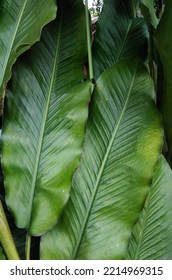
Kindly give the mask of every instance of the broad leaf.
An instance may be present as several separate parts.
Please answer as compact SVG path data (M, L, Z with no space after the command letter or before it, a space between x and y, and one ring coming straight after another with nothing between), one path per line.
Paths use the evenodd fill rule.
M172 172L170 168L165 159L161 157L157 165L151 188L149 193L143 210L135 227L134 226L132 237L129 244L128 253L127 259L139 259L143 260L154 259L172 259L172 198Z
M2 150L3 154L2 158L5 178L6 200L8 206L14 214L17 226L21 228L26 228L31 235L40 235L51 228L56 222L58 217L67 201L68 200L72 176L78 165L79 161L84 137L85 123L87 119L88 109L88 104L90 97L90 82L85 83L81 83L83 76L83 66L86 54L85 27L85 22L84 7L80 0L70 1L58 1L58 11L57 20L50 24L43 32L41 41L28 52L24 57L19 60L14 69L13 77L7 97L3 129Z
M81 161L80 166L74 177L71 195L71 197L56 227L41 238L41 259L124 259L126 254L128 241L130 237L132 228L137 220L143 204L147 190L151 180L155 164L162 146L162 134L159 114L156 111L153 100L153 84L144 66L140 62L133 60L119 62L111 68L105 71L98 79L91 104L84 148Z
M36 0L38 1L30 0L1 0L0 3L0 99L4 94L5 89L8 81L11 75L11 69L17 57L27 49L34 43L39 40L42 27L56 17L56 0Z
M172 54L171 50L172 42L171 30L172 22L172 1L170 0L166 0L165 5L165 10L159 25L158 26L155 36L155 41L158 51L159 51L161 60L163 65L164 75L164 91L162 96L161 105L160 103L161 109L160 107L163 117L164 125L167 138L167 141L169 145L169 157L171 157L171 162L172 160L172 126L171 122L172 118L172 67Z
M148 19L147 13L149 16L149 20L154 28L156 28L158 24L158 18L156 16L154 5L154 1L152 0L140 0L141 6L143 5L146 9L145 11L146 15L146 22ZM149 25L148 21L147 24Z
M100 76L102 72L113 65L114 63L123 58L131 56L138 56L144 59L147 57L147 42L148 34L146 26L143 19L133 18L132 12L131 1L117 0L107 0L105 2L97 24L97 29L93 46L93 62L95 78L96 79Z

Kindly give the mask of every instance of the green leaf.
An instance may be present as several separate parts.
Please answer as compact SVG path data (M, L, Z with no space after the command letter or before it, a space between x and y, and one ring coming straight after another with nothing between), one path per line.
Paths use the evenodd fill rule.
M133 18L132 13L132 9L130 1L118 0L108 0L104 2L103 8L98 21L97 25L97 29L93 46L93 59L94 75L96 80L106 69L110 67L116 62L121 59L131 56L139 56L144 60L147 56L148 50L148 46L147 42L148 36L147 28L145 24L143 19Z
M159 114L158 114L154 104L153 97L154 93L153 84L146 69L141 62L133 59L119 62L111 68L105 71L99 78L92 98L84 148L79 169L75 174L72 186L71 197L56 227L41 238L41 259L123 259L126 255L128 240L130 237L132 228L137 220L143 204L153 173L154 167L160 152L162 144L162 133Z
M2 141L2 151L3 155L2 159L5 178L6 200L8 206L14 214L17 226L21 228L26 228L30 235L40 235L48 230L56 223L57 219L69 197L72 176L78 165L83 144L85 128L85 123L87 119L90 94L91 82L81 83L83 76L83 64L86 54L85 17L83 4L79 1L65 1L58 1L58 10L57 21L52 22L43 32L41 41L19 60L14 69L10 90L7 95L7 100L5 110Z
M152 0L140 0L141 6L142 8L142 5L145 6L146 9L144 9L145 17L146 20L149 27L148 19L149 17L149 20L153 27L156 28L158 24L158 18L156 16L154 5L154 1Z
M163 65L164 75L164 91L162 96L162 100L160 102L160 108L163 116L163 120L165 128L165 131L169 148L169 159L171 156L171 162L172 160L172 109L171 111L172 105L172 54L171 50L172 42L171 30L172 22L172 1L170 0L166 0L165 5L165 10L162 17L159 25L155 34L155 42L160 55L161 60Z
M34 43L39 40L42 27L56 17L56 0L36 0L38 1L30 0L1 0L0 3L0 99L4 94L5 89L7 83L10 78L11 74L11 69L17 57L27 49Z
M155 173L152 185L149 193L143 210L136 225L134 226L132 237L129 244L128 253L127 259L138 259L142 260L155 259L172 259L172 219L171 221L172 213L172 172L170 168L165 159L161 157L156 167Z

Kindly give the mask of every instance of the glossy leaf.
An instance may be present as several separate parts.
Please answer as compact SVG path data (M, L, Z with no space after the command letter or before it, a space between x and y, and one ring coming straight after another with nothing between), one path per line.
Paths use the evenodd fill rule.
M172 172L170 168L165 159L161 157L157 165L151 188L149 193L143 210L138 221L133 230L132 237L129 244L128 253L128 259L139 259L143 260L154 259L172 259L172 203L171 205L172 197Z
M147 43L148 35L147 29L143 19L133 18L133 14L131 5L131 1L117 0L108 0L104 2L103 8L98 21L97 25L97 29L93 46L93 63L95 79L97 79L106 69L110 67L116 62L121 59L131 56L138 56L144 59L147 57L148 49Z
M5 178L6 200L8 206L14 214L17 226L21 228L26 228L30 235L40 235L48 230L56 223L57 219L68 199L72 176L78 165L83 143L85 128L88 112L88 105L90 97L90 82L85 83L81 83L83 76L83 65L86 54L86 50L84 16L84 6L79 0L67 1L58 1L58 11L57 20L51 23L43 32L41 41L19 60L14 69L13 77L7 97L3 129L2 148L3 155L2 159Z
M39 40L41 32L42 27L56 17L56 0L50 0L49 1L43 0L36 0L38 1L30 0L1 0L0 3L0 97L2 98L8 81L11 75L11 69L18 56L31 46L34 43Z
M130 237L132 228L137 220L143 204L153 173L154 168L162 146L162 134L159 114L158 114L154 105L153 96L154 94L152 81L142 63L134 60L117 62L113 67L105 71L100 77L97 82L90 108L90 113L87 127L85 143L80 166L74 177L72 188L71 197L56 227L41 238L41 259L123 259L126 255L128 241Z
M161 102L160 107L163 117L164 124L166 136L167 136L167 140L169 147L169 159L171 156L171 162L172 160L172 126L171 122L172 118L172 109L171 111L172 105L172 54L171 50L172 42L171 30L172 22L172 1L170 0L166 0L165 5L165 10L157 29L155 36L155 42L160 55L161 60L163 65L164 75L164 91L163 93Z

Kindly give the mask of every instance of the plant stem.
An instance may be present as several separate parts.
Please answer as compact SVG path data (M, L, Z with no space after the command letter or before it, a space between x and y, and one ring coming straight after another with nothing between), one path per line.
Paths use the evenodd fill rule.
M20 259L14 242L6 217L1 201L0 202L0 242L2 246L8 260L18 260Z
M91 34L90 29L89 13L88 6L88 0L85 0L85 8L86 22L86 26L87 40L88 56L89 72L89 78L92 79L93 79L93 69L92 54L91 46L92 46Z
M133 18L136 18L137 11L136 10L136 5L134 1L135 0L132 0L131 5L132 3L132 14Z
M156 89L156 76L154 64L154 43L153 38L154 30L152 25L149 26L150 38L149 53L149 62L150 70L150 74L154 82L155 87Z
M28 234L27 233L26 240L26 245L25 250L26 260L30 260L30 256L31 242L31 236Z

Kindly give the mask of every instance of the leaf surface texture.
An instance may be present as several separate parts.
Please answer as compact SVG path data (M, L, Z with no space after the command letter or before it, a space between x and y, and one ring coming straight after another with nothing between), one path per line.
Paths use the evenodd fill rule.
M148 34L146 26L143 19L134 18L132 14L132 9L130 1L120 0L108 0L104 2L103 8L98 21L96 30L95 39L93 45L93 63L95 79L97 80L100 75L107 69L119 60L125 58L132 56L139 56L144 60L147 56L147 42Z
M162 135L160 119L155 107L153 99L154 92L152 82L145 68L140 61L130 60L117 62L113 67L105 71L98 79L91 103L84 148L80 165L74 177L72 187L71 197L58 223L55 228L43 236L41 240L41 259L123 259L126 255L128 241L130 237L132 229L137 220L143 205L144 201L153 173L154 167L160 152L162 144Z
M157 260L162 260L163 259L168 260L172 259L172 207L171 203L172 199L172 172L166 160L162 156L159 161L156 167L155 173L152 185L149 193L143 210L136 225L134 226L132 237L129 244L128 253L127 259L146 260L150 259Z
M30 0L1 0L0 3L0 97L2 98L8 81L11 75L11 69L18 56L31 46L34 43L39 40L41 32L42 27L55 18L57 9L55 0L36 0L38 1Z
M6 199L8 205L15 217L17 226L21 228L26 228L30 235L40 235L48 230L56 223L57 219L69 197L72 176L78 166L84 137L85 127L85 123L87 119L91 85L89 81L85 83L81 83L83 76L83 64L86 56L85 25L83 24L84 16L84 9L83 4L78 1L58 1L58 11L57 20L49 24L43 32L41 41L36 45L24 56L19 60L15 67L10 89L7 95L7 100L5 108L5 115L3 127L2 156L5 179Z

